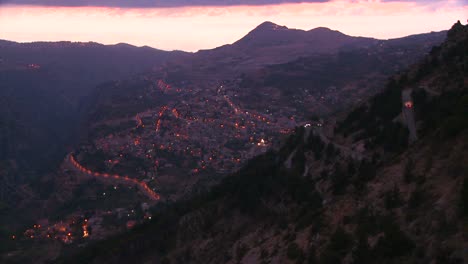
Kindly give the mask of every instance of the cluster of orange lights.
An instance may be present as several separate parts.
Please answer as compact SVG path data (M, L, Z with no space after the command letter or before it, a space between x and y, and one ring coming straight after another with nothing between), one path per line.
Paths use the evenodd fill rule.
M168 107L167 106L163 106L159 112L158 117L159 115L159 117L156 123L156 132L159 132L161 124L161 118L166 110L167 110Z
M270 122L266 117L262 116L259 114L253 114L246 112L244 113L247 115L249 115L256 119L260 121L266 122L269 124ZM224 98L231 108L234 110L235 114L239 114L241 112L238 107L235 106L229 98L229 97L225 95ZM238 125L236 122L236 127L237 129Z
M157 85L161 90L165 92L171 89L171 86L163 81L164 80L158 80Z
M224 98L231 108L234 110L235 114L238 114L240 111L232 102L227 96L224 96Z
M89 237L88 224L87 222L89 221L86 219L85 218L83 225L82 224L83 232L83 238Z
M172 111L173 115L177 118L181 117L180 116L180 115L175 107L174 109L173 107Z
M137 128L141 126L141 127L145 128L144 127L141 117L137 114L135 117L135 118L137 122Z
M127 176L121 176L116 174L112 175L105 173L94 172L86 168L77 162L72 154L70 154L69 157L70 161L76 169L87 175L100 178L111 178L120 181L124 182L126 184L130 183L135 185L141 189L147 196L154 200L159 200L161 197L150 188L148 186L145 182L141 182L135 179L131 178Z
M139 138L135 138L134 141L134 145L137 146L141 143Z

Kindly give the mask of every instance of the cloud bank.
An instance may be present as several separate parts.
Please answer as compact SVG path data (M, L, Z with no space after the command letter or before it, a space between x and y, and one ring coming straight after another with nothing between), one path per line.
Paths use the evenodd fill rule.
M83 7L87 6L100 7L138 8L158 8L177 7L200 6L243 6L247 5L254 6L303 3L321 3L328 2L331 0L0 0L0 4L9 5L49 6L64 7ZM449 2L452 0L369 0L368 2L416 2L422 4L427 4L445 2ZM363 2L358 0L352 2Z
M263 5L285 4L292 3L313 3L328 2L328 0L64 0L0 0L0 4L22 5L39 6L52 6L75 7L91 6L98 7L109 7L132 8L144 8L167 7L203 6L229 6L252 5L256 6Z

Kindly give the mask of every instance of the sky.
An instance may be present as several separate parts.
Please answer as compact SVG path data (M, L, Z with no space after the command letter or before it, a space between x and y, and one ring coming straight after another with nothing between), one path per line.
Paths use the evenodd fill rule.
M264 21L269 21L292 28L308 30L317 27L327 27L354 36L362 36L384 39L400 37L415 34L449 29L458 19L465 25L468 18L468 0L298 0L0 0L0 39L23 42L40 41L93 41L106 44L127 43L139 46L145 45L164 50L173 50L196 51L200 49L209 49L235 42Z

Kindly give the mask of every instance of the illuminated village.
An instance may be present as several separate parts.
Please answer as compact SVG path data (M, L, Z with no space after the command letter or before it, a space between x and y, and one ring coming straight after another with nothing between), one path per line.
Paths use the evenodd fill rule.
M279 143L278 137L281 133L288 134L297 124L294 110L287 114L283 112L281 116L288 115L292 118L277 118L270 112L274 112L274 105L269 109L265 109L265 113L252 109L244 109L233 102L238 95L224 85L218 85L210 90L197 89L188 87L182 88L173 88L161 80L156 80L152 89L157 89L159 93L169 94L173 99L166 104L136 114L126 119L119 119L114 122L107 120L103 123L92 124L95 128L103 125L118 126L124 123L131 123L135 124L124 129L116 129L109 133L105 133L93 139L93 146L84 146L77 156L78 160L84 155L90 155L99 149L106 154L106 172L110 174L123 174L117 167L122 167L129 157L140 160L142 165L135 171L126 172L130 177L146 183L154 191L158 192L157 177L163 174L169 174L173 172L194 175L207 171L223 174L235 171L246 160Z
M104 191L92 199L111 199L111 192L119 193L124 187L141 196L139 206L120 208L97 208L86 213L76 212L56 222L42 220L24 232L23 239L56 239L66 244L84 242L89 239L100 239L114 233L123 231L152 218L150 207L160 200L165 201L181 198L184 194L171 192L170 185L164 179L189 175L188 179L178 184L192 185L209 173L222 175L233 172L241 166L244 161L280 144L281 134L285 136L292 132L296 125L303 123L304 116L297 116L296 109L276 109L274 104L262 111L242 107L236 103L236 98L242 95L242 90L231 84L210 84L211 90L191 87L175 88L160 79L154 80L144 77L151 81L149 94L154 93L170 95L172 99L165 104L128 117L91 124L97 131L103 124L114 128L109 132L90 138L92 144L86 145L66 157L63 170L67 175L76 175L83 180L93 178L110 187L110 191ZM106 159L99 160L104 167L99 168L85 162L97 152L104 153ZM134 171L125 170L125 164L135 160L141 161ZM121 130L121 124L133 124ZM114 223L103 225L102 221Z

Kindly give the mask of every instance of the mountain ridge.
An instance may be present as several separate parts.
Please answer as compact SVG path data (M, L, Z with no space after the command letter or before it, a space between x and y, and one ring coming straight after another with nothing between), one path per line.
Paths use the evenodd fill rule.
M155 51L168 52L176 51L177 50L168 51L148 46L147 45L139 46L134 45L123 42L112 44L105 44L94 41L68 41L64 40L58 41L24 41L26 42L8 40L4 39L0 39L0 47L10 46L15 45L19 45L40 47L44 47L61 45L64 47L106 47L110 48L115 47L130 48L139 49L148 48Z
M117 47L140 48L148 48L157 51L167 52L196 53L217 50L237 44L241 44L252 37L257 37L257 34L263 35L275 32L287 32L291 33L302 41L312 37L314 39L326 37L331 38L344 38L342 37L356 38L362 40L384 41L385 40L398 40L413 37L422 36L428 34L442 34L447 31L411 34L406 36L394 38L383 39L361 36L354 36L348 35L338 30L331 29L327 27L322 27L322 26L306 30L301 29L289 28L286 26L282 26L270 21L266 21L261 23L247 33L241 38L230 44L226 44L210 49L201 49L196 52L189 52L178 50L163 50L156 47L148 46L149 45L138 46L122 42L114 44L103 44L98 42L92 41L38 41L22 42L3 39L0 39L0 46L19 44L27 45L31 46L36 45L44 46L51 45L65 44L71 46L96 46ZM270 40L275 36L268 36ZM280 37L280 35L276 35L276 37Z

